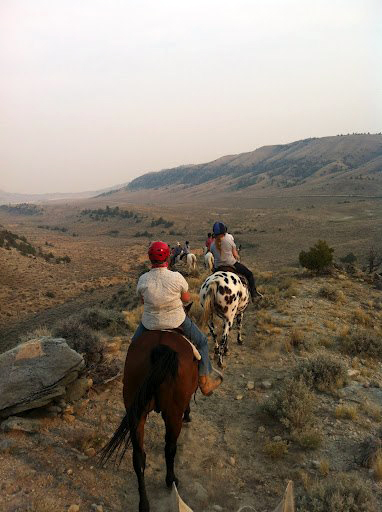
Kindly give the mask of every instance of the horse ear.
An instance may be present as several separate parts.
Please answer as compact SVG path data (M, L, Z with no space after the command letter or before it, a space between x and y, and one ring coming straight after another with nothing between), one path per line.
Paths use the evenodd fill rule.
M188 304L184 306L184 310L185 310L187 317L193 304L193 302L191 302L189 303Z

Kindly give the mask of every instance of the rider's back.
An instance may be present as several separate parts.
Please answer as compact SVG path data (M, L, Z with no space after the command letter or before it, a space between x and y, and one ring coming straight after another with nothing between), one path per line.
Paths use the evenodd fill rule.
M181 298L181 294L188 291L188 284L182 275L178 272L172 272L164 268L154 268L140 277L137 286L137 293L143 297L144 301L144 310L142 318L142 324L148 329L169 329L179 327L183 322L185 318L185 314Z
M221 251L218 250L217 245L216 239L211 246L210 250L214 257L214 265L216 269L220 266L233 266L237 261L232 253L232 249L236 248L232 235L227 234L221 238Z

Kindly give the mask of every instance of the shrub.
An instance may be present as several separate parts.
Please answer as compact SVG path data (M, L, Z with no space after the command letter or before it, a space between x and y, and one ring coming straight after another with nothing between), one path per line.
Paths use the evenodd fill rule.
M356 262L357 258L352 251L345 256L339 259L343 263L352 265L353 264Z
M323 435L322 431L318 428L313 426L308 426L302 430L298 430L293 433L293 440L299 444L303 448L307 450L312 450L316 449L322 445L323 439Z
M319 240L308 252L301 251L299 255L299 261L302 266L310 270L317 272L321 272L331 265L333 259L333 255L334 249L329 247L326 241Z
M136 293L136 286L131 283L127 283L124 287L118 290L112 297L112 298L104 303L107 308L116 309L120 311L128 309L129 310L135 309L139 305L140 301Z
M344 299L344 295L343 291L329 286L327 285L323 285L325 286L321 287L318 293L318 296L334 302L342 301Z
M354 475L339 474L335 479L333 478L317 483L310 488L307 495L297 497L296 504L297 512L377 512L378 506L369 483L362 479Z
M352 356L360 356L366 358L372 358L382 360L382 340L376 333L362 329L357 329L349 334L340 337L339 340L342 346L344 352Z
M92 329L96 331L113 327L115 332L117 329L123 330L125 326L122 313L108 309L96 307L86 309L81 313L80 317L80 321Z
M314 411L316 400L314 395L302 379L288 379L282 385L279 390L275 391L267 401L263 404L263 410L271 416L278 420L291 430L296 429L301 429L306 426L312 424L314 419Z
M343 386L347 381L347 373L344 364L340 361L329 355L324 354L320 354L300 362L294 373L296 378L302 378L305 383L311 388L314 388L320 391L332 391Z
M288 443L284 440L269 440L264 446L264 453L268 456L273 459L277 459L282 458L287 452L288 454Z
M83 354L86 364L97 363L102 359L103 348L103 344L98 335L91 330L88 326L83 324L77 316L72 316L67 319L57 324L53 329L53 335L57 337L61 337L65 339L68 345L77 352Z

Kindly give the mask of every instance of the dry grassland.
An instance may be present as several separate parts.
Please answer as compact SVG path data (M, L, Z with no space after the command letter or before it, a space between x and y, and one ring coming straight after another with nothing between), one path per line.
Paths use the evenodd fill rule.
M1 214L0 222L5 228L25 236L35 245L53 244L52 251L70 256L71 263L56 265L0 249L2 285L0 289L2 349L17 343L22 336L38 327L52 329L57 322L90 306L118 304L118 290L133 290L138 274L145 269L145 253L149 238L134 237L135 232L147 230L171 243L188 238L200 254L204 236L215 217L223 218L243 244L242 261L253 267L264 299L258 307L250 306L243 318L244 346L238 346L232 336L223 386L209 399L198 395L192 406L192 423L182 430L176 462L182 498L196 511L236 512L241 506L250 505L260 512L270 511L277 503L289 478L295 481L299 512L332 512L328 504L337 491L342 498L357 491L364 504L356 504L351 512L375 512L382 508L381 420L382 402L382 317L381 294L361 275L351 276L338 271L328 276L312 277L295 265L300 249L306 249L319 238L327 239L340 256L352 251L360 257L379 229L373 218L381 217L378 203L342 204L327 212L325 203L312 209L300 204L237 210L219 207L178 209L125 205L143 215L144 221L132 225L122 219L99 222L77 215L85 205L47 205L43 218L16 218ZM0 454L0 510L6 512L66 512L71 504L79 504L81 512L92 510L92 505L102 505L104 511L138 510L136 481L129 453L118 470L111 464L99 470L94 454L116 428L123 413L121 380L93 386L86 397L73 405L73 419L47 416L45 412L38 413L41 428L37 434L8 433L1 437L16 442ZM151 414L146 429L147 470L146 479L153 510L167 512L168 493L164 485L164 429L159 415ZM109 346L108 361L122 365L131 333L140 318L141 308L132 302L124 314L128 332L122 335L99 331L103 343ZM197 272L187 277L194 302L193 317L198 322L201 313L196 294L206 274L199 254ZM49 224L67 227L79 236L39 229L38 224ZM161 217L176 223L172 228L150 227L151 220ZM337 219L350 214L355 217L351 225ZM207 491L208 499L196 491L200 485ZM370 230L364 230L365 219L370 219ZM172 230L183 235L169 235Z

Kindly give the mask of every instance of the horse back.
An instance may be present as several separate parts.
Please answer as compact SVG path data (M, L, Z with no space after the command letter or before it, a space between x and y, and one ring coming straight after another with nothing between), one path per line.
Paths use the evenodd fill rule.
M126 408L130 405L138 388L141 386L151 369L151 354L154 348L160 345L165 345L178 354L178 370L175 378L168 376L162 384L156 395L157 404L155 404L153 399L149 406L149 410L153 410L155 406L160 408L163 411L166 407L168 400L179 402L180 406L182 407L187 405L192 395L196 390L198 383L198 363L195 361L192 349L189 342L179 333L172 331L147 331L134 342L130 346L126 358L123 383L124 385L123 392Z

